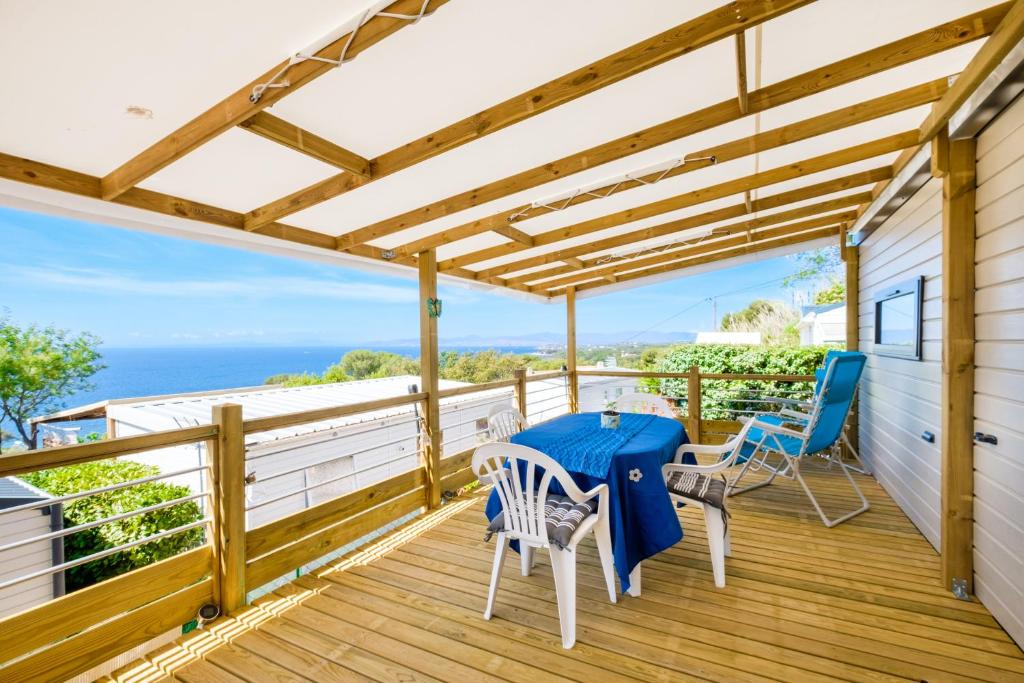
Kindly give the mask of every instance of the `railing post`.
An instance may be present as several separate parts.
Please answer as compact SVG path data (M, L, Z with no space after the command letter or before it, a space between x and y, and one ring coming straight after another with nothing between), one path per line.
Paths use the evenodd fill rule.
M576 296L575 287L569 286L566 291L567 346L566 351L566 368L569 374L567 378L569 389L569 413L579 413L579 385L577 371L576 344Z
M219 590L219 604L222 614L231 614L246 604L245 566L245 455L244 436L242 428L242 407L237 404L222 404L213 406L212 420L218 427L218 434L212 460L213 477L214 531L215 584Z
M514 388L514 397L517 408L524 418L527 417L526 388L526 374L527 372L525 368L519 368L514 371L514 376L517 382Z
M690 366L688 378L687 401L687 408L689 421L688 436L691 443L701 443L701 386L700 371L698 365Z
M845 245L847 232L843 231L840 236L842 240L841 249L845 263L846 309L846 351L859 351L859 252L857 246ZM856 449L859 443L859 406L855 398L855 402L849 416L848 424L850 444ZM848 452L847 457L853 457Z
M440 463L442 451L442 433L440 429L438 333L438 318L441 313L440 303L437 298L437 271L436 252L432 249L418 254L419 267L421 372L422 390L428 395L424 405L422 444L426 486L426 505L430 509L440 506L441 498Z

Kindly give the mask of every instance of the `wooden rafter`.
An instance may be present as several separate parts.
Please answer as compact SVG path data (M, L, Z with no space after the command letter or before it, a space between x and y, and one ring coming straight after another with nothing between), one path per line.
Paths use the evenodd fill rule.
M816 216L826 213L845 209L850 210L866 198L866 191L836 198L726 225L716 226L710 235L700 240L691 237L690 242L716 239L739 233L744 233L778 224ZM591 254L641 243L661 237L675 235L685 230L691 230L709 225L719 220L701 220L704 214L609 238L571 249L587 249ZM488 280L497 284L532 284L544 279L569 272L577 275L576 269L568 270L562 267L556 267L501 280ZM604 256L582 259L584 268L596 267L611 262L625 261L645 254L636 254L617 257ZM773 196L774 201L766 202L766 206L781 205L802 201L784 195L799 196L808 194L796 191ZM690 247L694 244L680 244L677 249ZM718 214L719 210L707 214Z
M688 154L685 159L702 160L712 158L725 162L832 132L901 111L913 108L939 99L948 87L948 79L941 78L935 80L776 128ZM411 255L423 250L469 237L507 225L510 212L504 211L444 231L396 249L399 255ZM702 167L698 164L685 163L663 174L663 178L675 177ZM644 186L639 181L631 184L622 183L620 192ZM542 216L552 210L540 207L534 210L530 217ZM596 201L593 195L580 195L575 203ZM599 195L607 191L618 183L613 183L606 187L594 190ZM517 251L524 247L514 245Z
M749 26L765 21L807 4L814 0L740 0L722 6L673 28L562 76L388 152L374 159L375 177L383 177L410 167L427 159L515 124L738 32ZM354 188L345 174L339 174L250 211L246 217L247 227L257 227L340 195Z
M718 238L637 258L623 258L601 267L560 278L549 280L530 286L530 291L543 292L581 283L591 279L619 275L626 272L650 266L672 263L698 255L717 252L723 249L737 247L748 243L747 234L751 235L750 243L755 243L759 240L799 233L814 228L835 226L846 220L850 220L855 214L852 209L844 212L823 215L807 220L765 230L748 232L744 229L741 234ZM850 202L848 206L853 206L856 202Z
M318 160L365 178L369 178L372 173L371 161L282 119L265 112L258 112L239 124L241 128Z
M952 86L936 105L921 127L921 137L920 142L924 143L932 140L983 81L1024 38L1024 0L1016 0L1006 15L954 82Z
M104 177L101 182L101 198L108 200L114 199L164 167L229 129L239 124L299 88L334 68L331 64L316 60L306 60L293 65L288 72L289 87L267 89L255 104L250 99L253 88L270 80L290 61L286 59L172 133L151 146ZM375 16L359 29L345 53L347 59L353 58L408 25L408 21L384 16ZM321 58L337 60L345 48L351 34L345 34L316 53ZM423 5L422 0L397 0L386 8L386 12L402 14L417 14ZM429 0L426 11L434 11L449 0Z
M914 144L918 131L912 130L800 161L685 193L550 231L534 235L535 246L541 246L615 227L622 224L741 193L746 190L770 185L897 151ZM522 250L513 242L473 252L446 260L440 264L441 269L457 268L512 254Z
M738 119L742 117L735 97L714 105L493 182L439 200L339 236L339 245L346 249L476 206L611 162ZM759 112L900 66L988 36L1008 11L1009 3L1004 3L934 27L751 92L748 98L751 113Z
M640 270L612 276L613 282L618 283L631 281L680 270L700 265L779 248L836 236L840 231L840 226L833 226L796 234L792 234L774 239L768 239L742 245L702 256ZM574 286L577 292L608 286L609 280L602 279L598 281L585 283ZM550 297L561 295L560 289L548 292Z
M744 203L713 210L643 229L520 261L479 271L476 278L495 284L503 285L532 283L538 280L573 272L581 268L599 265L596 259L580 259L566 254L578 253L592 253L638 243L659 237L706 226L765 210L778 208L861 186L889 177L891 169L889 165L767 196L760 199L748 209ZM801 207L794 212L781 212L769 217L758 225L762 226L813 215ZM569 265L553 267L506 279L503 275L525 269L558 262L567 263L570 259L575 262ZM739 230L753 229L753 223L748 220L732 226ZM833 208L844 208L846 204L832 203L817 210L824 211ZM716 233L732 232L731 226L716 227ZM854 201L859 200L860 195L854 195Z
M745 33L738 33L735 37L736 68L737 78L737 99L740 112L743 116L749 114L749 101Z

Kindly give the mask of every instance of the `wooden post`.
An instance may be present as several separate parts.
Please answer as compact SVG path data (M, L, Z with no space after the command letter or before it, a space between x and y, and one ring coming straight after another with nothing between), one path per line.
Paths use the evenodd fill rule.
M426 503L428 508L437 508L441 501L440 478L440 463L442 447L442 437L440 422L438 362L438 318L431 313L431 302L437 300L437 269L436 252L432 249L418 254L420 301L420 353L422 391L428 394L424 407L422 449L426 486ZM440 306L432 308L440 316Z
M689 423L688 432L688 436L691 443L701 443L701 386L700 371L698 365L693 365L689 370L687 396L687 406Z
M567 380L569 384L569 412L574 413L579 413L579 386L577 372L576 345L576 306L575 287L569 286L566 291L567 348L566 353L566 366L569 373Z
M947 146L946 154L933 155L944 160L945 169L939 168L943 181L942 282L942 378L941 401L941 561L943 585L958 594L973 593L973 489L974 350L975 342L974 308L975 286L975 172L976 148L974 139L950 141L945 135L939 135L932 147Z
M514 388L514 396L516 407L525 419L527 415L526 390L526 374L527 372L525 368L519 368L514 371L514 376L517 382Z
M218 435L212 461L214 485L214 532L215 584L219 589L219 606L223 614L233 614L246 604L245 566L245 456L244 435L242 429L242 407L237 404L220 404L213 407L212 420L218 427Z
M859 351L859 250L857 246L847 244L847 233L844 231L839 234L842 241L841 250L844 255L845 267L846 302L846 351ZM848 436L854 449L859 448L859 400L856 400L848 418ZM847 455L852 458L852 453Z

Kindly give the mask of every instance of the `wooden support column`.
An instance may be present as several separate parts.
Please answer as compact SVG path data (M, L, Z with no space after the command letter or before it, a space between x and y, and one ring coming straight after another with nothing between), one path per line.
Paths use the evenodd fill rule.
M246 605L245 562L245 448L242 427L242 407L237 404L219 404L212 408L212 422L218 426L218 435L212 455L214 520L213 525L214 584L218 589L217 597L222 614L232 614Z
M933 147L947 147L933 156L944 161L937 167L943 178L942 284L942 378L941 401L941 561L943 585L957 593L973 594L973 481L974 363L975 232L976 148L974 139L950 141L944 133L934 140Z
M690 443L701 443L701 383L699 366L695 365L690 367L688 378L687 401L687 413L689 423L687 429Z
M432 249L418 254L420 306L420 356L422 391L428 394L424 407L422 439L422 457L425 471L426 491L426 503L428 508L437 508L441 501L440 478L440 463L442 447L442 434L440 430L438 334L438 318L431 315L431 301L437 301L437 265L436 252Z
M859 251L857 246L847 245L847 234L844 230L840 233L841 245L841 251L844 255L845 267L846 302L846 351L859 351ZM848 419L848 437L854 449L859 449L859 400L855 402Z
M524 418L527 417L526 389L526 374L527 372L525 368L519 368L514 371L514 376L517 382L514 388L514 398L517 410L522 414Z
M577 369L576 346L576 304L575 287L569 286L566 291L567 348L566 353L566 366L569 373L567 380L569 384L569 409L571 413L579 413L579 387Z

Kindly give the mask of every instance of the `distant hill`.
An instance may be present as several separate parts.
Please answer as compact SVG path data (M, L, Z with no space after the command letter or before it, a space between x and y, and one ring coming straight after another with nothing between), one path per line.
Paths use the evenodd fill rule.
M440 345L448 347L478 347L482 348L499 347L562 346L565 342L564 335L553 333L535 333L535 334L500 336L472 335L457 337L445 337L440 339ZM637 331L616 331L618 332L580 333L577 338L578 344L582 346L609 346L621 344L627 339L629 343L650 344L664 344L692 342L697 336L692 332L666 332L652 331L641 333ZM375 341L363 345L368 348L385 347L419 347L419 338Z

